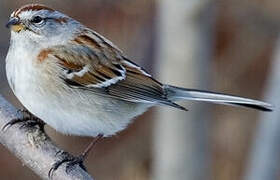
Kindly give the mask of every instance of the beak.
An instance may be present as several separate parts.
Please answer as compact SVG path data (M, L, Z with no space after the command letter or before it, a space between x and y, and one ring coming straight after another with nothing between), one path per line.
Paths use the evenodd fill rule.
M15 32L20 32L23 28L24 30L24 25L20 22L19 18L13 17L13 19L12 17L6 25L6 27L10 29Z
M19 25L20 23L19 19L14 17L13 19L12 17L6 25L7 28L9 28L14 25Z

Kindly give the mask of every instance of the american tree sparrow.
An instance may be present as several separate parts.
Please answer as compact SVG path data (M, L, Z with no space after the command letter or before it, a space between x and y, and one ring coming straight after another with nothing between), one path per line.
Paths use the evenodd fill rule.
M202 101L230 105L235 105L253 108L266 111L272 111L272 106L267 103L251 99L217 93L177 87L160 83L141 67L129 60L118 47L101 35L68 16L43 5L31 4L21 7L13 12L7 25L11 30L11 38L9 50L6 59L6 69L8 82L13 92L20 101L30 112L61 133L81 136L104 137L111 136L126 128L133 118L143 113L151 106L162 105L174 107L183 110L187 110L174 102L181 100L187 100ZM95 140L79 158L70 158L63 160L72 165L76 163L81 164L89 150L96 142ZM55 170L63 162L57 162L52 170Z

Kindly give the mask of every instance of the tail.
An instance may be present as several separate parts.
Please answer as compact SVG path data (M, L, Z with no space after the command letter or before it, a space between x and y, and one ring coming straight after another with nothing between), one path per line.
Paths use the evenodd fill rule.
M193 89L188 89L176 87L175 86L165 85L165 91L166 89L168 99L171 101L185 100L202 101L214 103L218 104L233 105L241 106L255 109L265 111L271 111L273 110L273 106L271 104L256 100L240 97L224 94L206 91L197 90Z

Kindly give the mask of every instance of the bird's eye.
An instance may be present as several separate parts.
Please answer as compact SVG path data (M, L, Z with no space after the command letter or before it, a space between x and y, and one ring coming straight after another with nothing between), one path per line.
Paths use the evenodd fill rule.
M37 24L41 24L45 21L44 20L43 18L39 16L35 16L31 21L32 23Z

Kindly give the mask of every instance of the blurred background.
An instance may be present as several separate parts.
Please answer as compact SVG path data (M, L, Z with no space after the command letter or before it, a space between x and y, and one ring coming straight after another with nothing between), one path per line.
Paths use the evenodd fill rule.
M147 180L151 179L160 180L170 179L175 180L198 180L202 179L219 180L269 180L280 179L280 122L279 115L280 95L280 41L279 33L280 27L280 0L272 0L152 0L69 0L65 1L45 0L38 1L16 0L0 0L0 93L18 107L22 107L8 88L5 73L5 57L8 49L10 32L4 26L13 10L27 3L42 3L67 14L100 33L112 41L123 50L130 59L142 66L156 78L166 83L184 87L201 89L233 94L268 101L276 106L276 110L272 113L264 113L249 109L191 102L182 104L190 110L186 112L166 107L159 107L153 108L138 118L124 131L113 137L105 139L92 152L85 163L89 172L98 180ZM0 147L0 179L38 179L38 177L3 147ZM47 127L47 132L57 144L65 150L77 155L83 151L91 139L87 138L64 136Z

